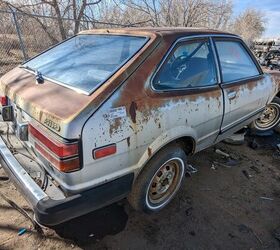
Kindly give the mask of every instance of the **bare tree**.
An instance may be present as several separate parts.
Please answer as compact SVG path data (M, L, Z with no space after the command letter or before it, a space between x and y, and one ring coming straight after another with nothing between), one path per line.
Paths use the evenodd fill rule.
M78 33L81 20L85 14L86 8L91 7L95 5L96 5L102 1L100 0L91 1L89 0L82 0L81 4L80 2L76 0L72 0L72 5L73 17L75 20L75 25L74 32L75 34Z
M136 21L135 18L139 18L140 20L147 19L149 20L151 26L176 26L193 27L202 26L214 28L222 28L226 26L232 14L232 5L230 0L222 0L218 1L214 0L114 0L113 4L119 8L118 12L125 14L125 16L132 18Z
M15 9L26 14L47 15L56 18L57 24L61 35L61 39L67 39L67 34L64 23L64 19L69 18L74 18L74 34L79 33L80 24L82 19L85 15L88 10L98 5L102 0L67 0L63 1L57 0L30 0L10 1L6 1L0 0ZM47 32L47 28L44 23L38 17L30 15L34 18ZM49 34L50 38L51 36L50 32Z
M119 24L119 26L155 26L152 24L156 22L151 20L151 15L135 6L131 7L130 6L131 3L126 1L120 0L105 0L107 1L102 1L98 6L98 13L94 13L98 18L99 21L104 22L115 24ZM110 24L107 26L111 27Z
M253 41L261 36L265 30L265 25L266 21L262 12L254 9L248 9L243 13L238 16L233 23L231 28L234 33L238 34L243 37L243 38L247 43L250 47L252 45Z
M125 10L126 14L127 14L131 11L135 13L137 16L141 16L144 17L150 21L152 26L160 26L161 22L160 18L161 6L158 0L119 0L120 5L126 6ZM117 2L116 0L115 3Z
M220 2L207 0L165 0L167 1L162 0L162 14L167 26L176 26L193 27L202 26L212 28L220 29L226 25L231 16L232 12L232 6L231 2L225 0Z
M108 27L113 27L115 23L124 26L132 26L137 25L158 27L159 26L168 26L199 27L203 27L226 30L230 30L241 35L249 42L261 35L264 30L264 23L263 14L253 9L247 10L235 19L231 16L233 7L231 0L16 0L0 0L0 2L5 2L22 12L26 13L36 20L53 42L67 38L70 29L72 34L78 33L84 20L93 25L90 27L101 27L96 24L102 23ZM40 19L40 15L46 15L56 18L51 20ZM57 39L57 27L61 38ZM69 18L74 20L69 23ZM38 16L30 14L37 14ZM53 23L56 22L56 26Z

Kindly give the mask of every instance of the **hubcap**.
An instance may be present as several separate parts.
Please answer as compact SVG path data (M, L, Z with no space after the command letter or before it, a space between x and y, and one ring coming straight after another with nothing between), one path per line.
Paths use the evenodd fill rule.
M277 123L280 118L279 111L280 113L280 106L276 103L270 103L272 104L268 105L259 118L255 121L257 127L264 129L268 129L272 127Z
M182 177L183 167L183 163L181 159L174 158L168 161L161 166L155 174L149 185L148 191L147 195L148 201L152 206L161 206L168 202L176 191L180 183Z

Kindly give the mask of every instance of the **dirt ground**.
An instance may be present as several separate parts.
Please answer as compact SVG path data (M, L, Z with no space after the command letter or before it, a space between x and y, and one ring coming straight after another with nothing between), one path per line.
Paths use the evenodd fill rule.
M198 169L198 173L186 178L181 190L172 203L164 210L158 214L148 215L140 214L132 210L125 200L121 202L73 220L53 229L44 229L45 237L38 235L32 228L31 223L4 201L0 199L0 249L279 249L280 228L280 153L275 146L280 143L280 134L275 134L267 137L246 137L245 145L237 146L221 143L198 154L189 159L190 163ZM21 196L10 182L5 180L3 170L0 174L0 191L31 213L28 206ZM215 152L216 147L231 155L231 160ZM18 236L18 232L20 228L28 229L25 234Z

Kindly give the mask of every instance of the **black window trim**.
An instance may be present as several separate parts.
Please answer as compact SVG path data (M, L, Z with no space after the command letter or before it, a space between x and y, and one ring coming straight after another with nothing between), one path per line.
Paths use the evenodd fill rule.
M264 74L257 60L250 49L248 47L242 39L236 36L237 37L226 37L228 36L222 37L217 37L215 36L211 38L213 43L214 48L216 57L217 58L220 75L221 82L221 86L224 87L229 87L234 85L238 85L246 83L248 81L258 80L263 78L264 76ZM239 42L243 47L248 54L252 61L256 67L259 73L258 75L242 78L230 81L224 82L223 79L221 65L219 56L216 45L216 41L230 41Z
M220 82L220 74L217 62L215 53L212 42L210 38L212 34L209 34L205 35L189 36L180 38L174 42L167 52L154 72L151 78L150 82L150 86L153 91L158 93L175 92L179 92L177 93L184 92L188 92L192 93L197 92L205 92L208 90L215 89L219 86ZM209 46L213 56L213 60L215 64L215 68L217 81L215 84L206 86L194 87L184 87L180 88L164 89L158 90L154 85L154 80L155 76L159 73L161 69L164 64L170 57L176 48L182 44L187 43L199 41L200 40L204 40L209 42L210 46Z
M221 76L219 62L217 56L216 50L214 46L213 38L234 38L242 40L239 36L232 34L204 34L202 35L196 35L184 36L179 38L171 45L169 49L161 60L156 69L153 73L150 79L149 84L150 89L154 92L158 94L162 94L166 95L166 93L170 92L174 92L178 94L184 95L185 94L199 92L205 92L212 89L218 89L221 83ZM218 83L217 85L207 86L207 87L185 88L176 89L160 90L156 89L153 85L153 81L155 76L162 66L167 58L168 58L169 53L171 53L176 44L180 42L197 39L198 38L207 38L210 40L212 51L214 57L216 69L218 73L217 77Z

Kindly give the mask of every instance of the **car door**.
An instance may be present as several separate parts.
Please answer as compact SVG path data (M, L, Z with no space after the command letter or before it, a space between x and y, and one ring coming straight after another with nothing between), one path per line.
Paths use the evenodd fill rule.
M172 104L172 109L170 108L165 110L164 115L169 122L169 129L174 129L178 126L185 126L185 131L190 131L196 137L197 145L197 150L201 150L213 143L218 135L223 115L223 98L222 91L219 85L216 63L213 52L211 41L207 38L187 39L176 44L162 64L153 79L153 89L158 93L164 95L164 99L170 103L169 108Z
M261 112L264 109L267 99L265 79L260 68L252 54L243 42L237 38L215 38L214 40L219 63L222 82L221 85L224 95L224 116L221 128L221 133L220 140L226 137L249 123L249 122L254 120Z

